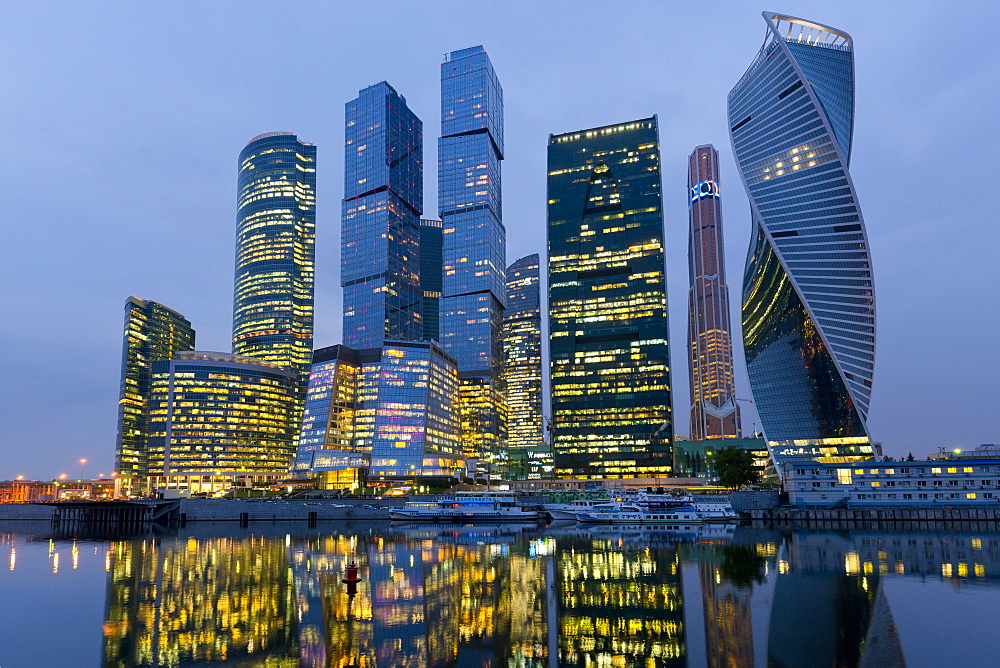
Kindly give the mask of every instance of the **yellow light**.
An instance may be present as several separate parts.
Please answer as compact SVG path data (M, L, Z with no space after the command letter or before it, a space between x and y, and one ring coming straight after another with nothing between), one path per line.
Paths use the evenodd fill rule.
M67 474L60 474L59 479L65 479L67 478Z

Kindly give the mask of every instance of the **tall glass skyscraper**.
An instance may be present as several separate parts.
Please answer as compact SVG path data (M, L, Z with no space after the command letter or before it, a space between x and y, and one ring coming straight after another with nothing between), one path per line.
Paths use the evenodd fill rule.
M691 440L740 437L740 416L736 398L730 318L729 292L726 284L718 153L712 144L696 146L689 158L688 172L689 236L689 279L688 332L691 409Z
M671 469L672 420L660 168L657 121L655 117L549 137L548 153L548 227L551 390L556 478L669 476Z
M156 302L132 296L126 300L122 356L115 470L125 486L131 489L137 480L147 476L148 403L150 388L150 375L153 362L171 359L176 353L194 349L195 333L185 316Z
M423 339L436 341L440 340L439 316L443 274L442 257L443 244L442 221L433 219L420 219L420 283L422 291Z
M501 210L501 162L503 158L503 91L489 59L481 45L449 53L441 67L442 135L439 141L439 211L443 227L443 280L440 320L441 344L445 351L457 360L461 385L462 437L465 454L489 462L493 478L502 476L505 463L506 413L502 375L503 355L502 330L505 292L505 234Z
M299 377L300 393L303 397L312 354L314 282L316 147L287 132L273 132L260 135L249 142L239 156L237 228L232 350L234 354L253 357L294 369Z
M407 106L404 98L384 81L359 91L358 97L345 105L345 191L342 215L342 238L341 281L344 291L344 344L354 348L378 347L384 339L418 340L422 338L420 274L420 216L423 208L422 123Z
M508 407L509 474L512 479L529 479L533 461L537 469L541 460L548 460L543 441L542 387L541 309L538 254L532 254L514 262L506 270L507 304L503 331L505 358L504 368Z
M766 437L779 470L783 458L796 455L865 458L873 455L866 423L871 391L875 340L875 312L871 258L862 215L848 169L854 117L854 69L852 37L840 30L797 18L764 13L768 36L761 50L727 98L733 150L750 201L755 230L747 260L743 289L743 334L749 378Z

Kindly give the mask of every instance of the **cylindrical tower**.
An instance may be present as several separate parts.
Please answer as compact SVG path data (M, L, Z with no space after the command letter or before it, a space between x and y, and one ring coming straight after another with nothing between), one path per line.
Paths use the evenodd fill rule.
M303 391L311 360L314 298L314 279L316 147L286 132L260 134L249 142L239 156L238 196L232 353L258 358L298 371Z

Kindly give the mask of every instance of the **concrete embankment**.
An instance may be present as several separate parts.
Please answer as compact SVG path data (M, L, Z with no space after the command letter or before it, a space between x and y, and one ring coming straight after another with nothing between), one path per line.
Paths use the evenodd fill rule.
M858 523L876 523L896 526L900 528L923 528L942 523L986 522L991 523L1000 522L1000 509L990 508L935 507L929 508L856 508L808 509L782 507L778 508L751 508L740 512L741 519L770 526L797 526L827 529L845 528Z
M303 500L191 499L181 499L179 503L179 519L184 522L217 521L267 521L390 520L389 507L402 505L405 501L400 499L393 499L373 501L369 499ZM52 521L56 511L56 506L28 503L24 504L0 504L0 522L25 521Z

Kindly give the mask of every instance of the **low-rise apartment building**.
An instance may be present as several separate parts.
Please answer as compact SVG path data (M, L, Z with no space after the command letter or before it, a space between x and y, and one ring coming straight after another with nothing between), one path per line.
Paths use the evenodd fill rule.
M1000 459L970 459L966 460L926 460L855 463L851 465L811 460L790 461L783 464L784 485L792 505L829 507L845 504L852 507L867 506L994 505L1000 504Z

